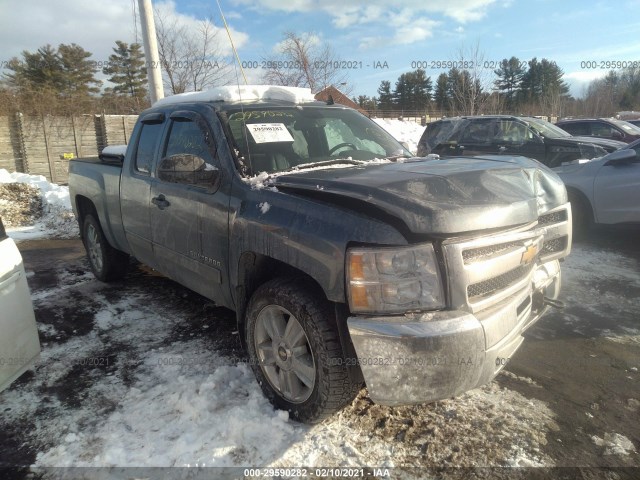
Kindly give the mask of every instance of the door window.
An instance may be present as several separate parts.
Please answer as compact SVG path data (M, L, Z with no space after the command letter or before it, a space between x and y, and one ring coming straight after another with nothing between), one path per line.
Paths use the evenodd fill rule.
M136 150L134 167L137 172L148 175L150 173L158 141L162 132L163 123L143 123Z
M195 121L187 119L177 119L172 121L169 134L164 153L158 167L158 178L162 181L169 183L176 183L208 188L213 188L219 175L219 168L214 160L215 150L215 143L208 129L200 127Z
M462 142L470 144L489 144L494 137L495 123L492 121L482 120L480 121L472 121L467 127L462 136L461 141Z
M498 122L498 130L495 136L494 142L515 145L520 145L533 138L533 134L524 124L510 120L502 120Z
M592 135L600 137L611 138L615 136L614 132L618 131L614 128L607 124L599 122L594 122L592 125ZM619 133L617 136L622 137Z

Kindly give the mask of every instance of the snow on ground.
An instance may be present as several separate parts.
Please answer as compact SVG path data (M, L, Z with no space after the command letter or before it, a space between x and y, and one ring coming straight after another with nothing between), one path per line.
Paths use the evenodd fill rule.
M563 323L565 329L585 337L595 336L608 338L616 342L640 344L640 330L635 312L640 309L640 277L638 260L607 248L596 248L592 245L581 243L574 243L571 253L562 264L562 282L561 299L568 306L561 315L557 315L557 320ZM538 333L542 333L542 329L538 328Z
M405 142L408 146L410 151L415 155L417 151L417 145L426 127L421 126L420 124L413 121L394 119L388 119L374 118L373 120L400 142Z
M626 436L616 433L611 434L609 433L605 433L602 439L594 434L591 438L594 443L599 446L604 447L603 455L619 455L626 456L633 452L637 452L634 445Z
M42 342L42 357L33 375L0 394L3 411L0 428L19 432L37 453L32 461L35 466L376 466L397 467L463 465L549 465L553 462L541 452L548 431L555 429L553 415L544 402L530 399L495 383L453 399L427 405L393 408L373 404L363 391L350 407L317 426L307 426L290 421L286 412L275 410L264 397L243 355L218 346L221 339L237 340L233 315L164 278L136 273L123 284L110 286L96 281L76 266L57 272L57 281L44 288L34 288L34 300Z
M0 184L8 184L15 183L28 185L37 189L41 198L42 208L42 216L36 219L35 223L7 228L7 233L13 238L18 240L55 237L62 238L71 238L79 235L78 226L72 211L71 206L68 187L55 184L48 182L44 176L38 175L32 175L16 172L10 173L5 169L0 169Z

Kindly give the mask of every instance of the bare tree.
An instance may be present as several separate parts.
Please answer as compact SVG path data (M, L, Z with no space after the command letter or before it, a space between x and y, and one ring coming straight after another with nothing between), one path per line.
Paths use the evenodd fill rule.
M484 54L481 50L478 42L473 47L465 48L464 45L460 47L454 60L454 69L458 70L457 75L454 74L454 78L451 87L451 95L455 105L460 113L467 115L474 115L483 113L490 100L487 90L491 88L493 71L486 68Z
M183 93L187 91L199 91L214 86L230 84L232 72L231 64L227 61L222 53L221 43L225 40L220 36L220 30L216 28L211 18L197 22L195 29L180 22L179 18L166 14L159 9L155 9L155 15L156 30L160 62L163 70L165 87L174 94Z
M284 39L279 45L277 54L269 58L262 58L268 67L263 78L266 83L270 84L299 87L309 87L314 94L330 85L338 87L345 95L349 95L353 89L348 84L347 67L353 67L340 59L329 45L321 44L317 37L311 33L301 34L289 31L284 33Z

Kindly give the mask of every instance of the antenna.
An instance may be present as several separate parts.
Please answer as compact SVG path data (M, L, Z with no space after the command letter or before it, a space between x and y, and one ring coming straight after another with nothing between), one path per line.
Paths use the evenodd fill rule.
M235 56L239 67L244 79L245 85L248 84L246 76L243 69L236 49L227 23L220 4L219 0L216 0L217 4L219 8L222 19L229 37L230 42Z

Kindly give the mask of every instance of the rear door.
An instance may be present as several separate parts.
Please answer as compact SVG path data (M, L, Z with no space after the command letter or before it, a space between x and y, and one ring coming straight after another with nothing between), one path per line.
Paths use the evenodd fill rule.
M200 113L179 109L170 115L167 134L156 169L155 176L151 189L151 232L154 250L161 271L176 281L222 305L227 305L229 287L222 282L228 278L228 219L229 197L225 188L219 186L230 179L224 179L217 152L218 146L207 121Z
M492 142L495 135L496 125L495 119L472 119L460 134L458 145L461 155L470 156L492 154L498 153L497 148Z
M21 256L13 240L7 237L0 219L0 313L0 368L0 391L6 388L37 361L40 351L39 340L31 297Z
M151 174L154 159L157 157L163 132L166 125L164 113L155 112L142 116L132 135L133 148L127 171L123 170L120 187L120 196L122 215L122 221L129 246L134 257L140 261L154 268L158 266L152 247L150 212L151 185L152 181Z

